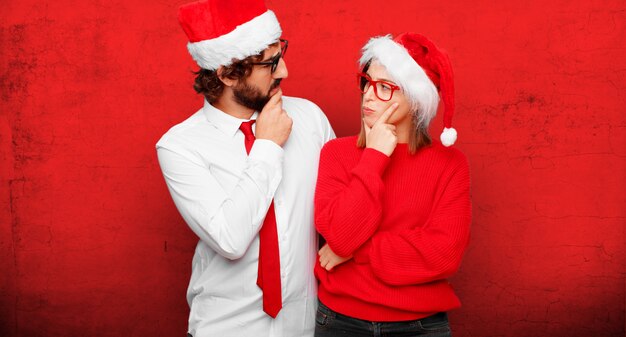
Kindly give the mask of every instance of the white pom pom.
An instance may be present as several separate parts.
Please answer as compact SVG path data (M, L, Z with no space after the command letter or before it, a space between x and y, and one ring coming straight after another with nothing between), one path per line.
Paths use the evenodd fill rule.
M441 135L440 138L441 141L444 146L448 147L454 144L457 138L457 131L453 128L444 128L444 130Z

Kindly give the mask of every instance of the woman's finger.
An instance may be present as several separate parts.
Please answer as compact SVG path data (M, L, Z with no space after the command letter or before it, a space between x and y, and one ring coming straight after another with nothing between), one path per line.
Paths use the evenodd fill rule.
M376 125L381 124L386 124L391 115L395 112L398 107L398 103L393 103L389 108L384 111L382 115L378 118L374 124Z

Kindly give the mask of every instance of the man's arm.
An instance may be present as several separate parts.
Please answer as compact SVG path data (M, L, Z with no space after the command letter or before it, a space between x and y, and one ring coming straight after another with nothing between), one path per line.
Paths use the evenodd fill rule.
M237 259L243 256L259 231L275 192L282 178L282 167L283 149L274 142L258 139L254 144L248 157L247 166L232 191L225 191L207 167L168 148L158 147L157 152L159 161L166 183L178 210L196 235L219 254L229 259Z

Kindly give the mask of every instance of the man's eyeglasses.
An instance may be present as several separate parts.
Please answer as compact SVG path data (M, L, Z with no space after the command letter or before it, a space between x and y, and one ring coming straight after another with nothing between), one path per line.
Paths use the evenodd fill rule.
M392 98L394 91L399 90L400 87L392 83L385 81L380 80L376 81L372 80L367 74L363 73L357 73L358 86L361 92L365 94L370 87L373 86L375 95L379 99L383 101L388 101Z
M269 60L268 61L258 62L254 62L250 64L257 65L271 65L271 73L274 73L277 68L279 62L281 58L283 58L287 50L288 45L288 41L284 39L280 39L280 44L281 52Z

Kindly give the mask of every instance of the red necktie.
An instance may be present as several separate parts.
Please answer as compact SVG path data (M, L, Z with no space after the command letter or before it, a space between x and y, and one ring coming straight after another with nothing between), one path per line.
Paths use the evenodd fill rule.
M273 201L272 201L259 233L260 239L257 285L263 290L263 310L270 316L275 318L282 307L282 297L280 271L280 260L276 220ZM248 122L242 122L240 129L245 134L245 142L246 152L249 154L255 140L255 137L252 131L252 125L256 121L252 120Z

